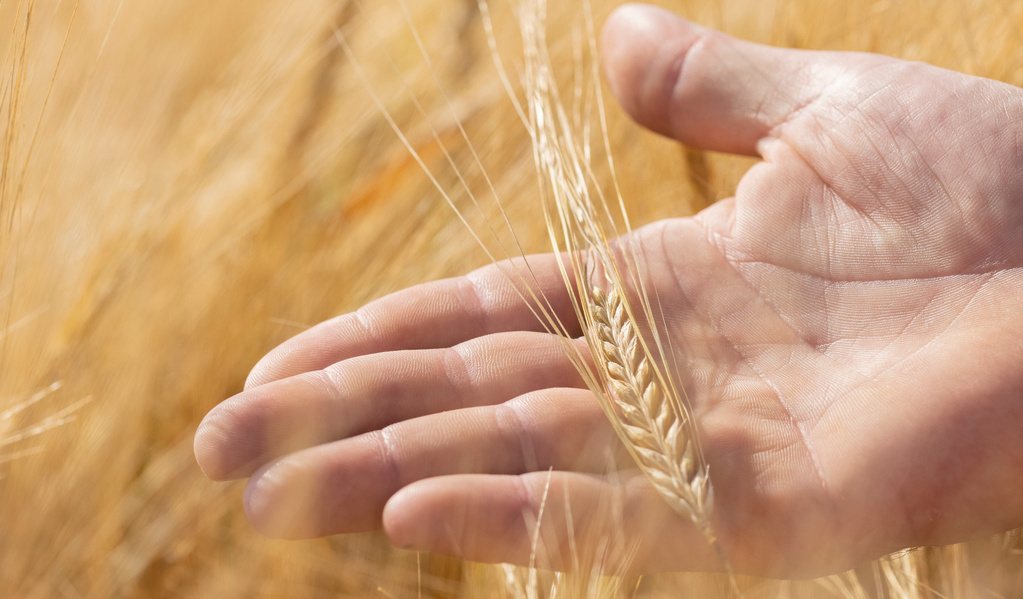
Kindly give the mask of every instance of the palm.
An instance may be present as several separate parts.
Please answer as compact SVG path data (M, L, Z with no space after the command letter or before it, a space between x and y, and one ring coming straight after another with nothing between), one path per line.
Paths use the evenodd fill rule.
M997 530L1015 524L973 512L971 523L946 524L1014 471L1006 466L998 475L992 456L975 454L950 440L973 442L963 431L982 422L986 434L996 432L1007 413L994 403L1007 391L977 378L1012 369L1020 346L1016 337L1023 320L1014 314L1023 281L1019 235L1023 209L1004 183L1022 166L1018 152L996 155L990 148L1017 143L1023 110L1006 117L1004 105L1020 106L1023 94L1005 87L917 65L865 56L849 58L852 71L872 71L865 84L824 93L760 144L765 161L752 169L740 184L736 198L713 207L696 218L664 222L645 234L671 286L662 296L683 298L669 316L676 337L699 340L686 345L692 381L686 386L696 406L722 509L732 513L725 525L777 548L777 538L788 538L795 562L811 568L809 557L832 558L816 546L826 536L855 540L881 521L891 535L889 549ZM981 104L968 129L944 122L964 95ZM1009 467L1021 455L1001 455Z
M765 158L744 177L734 199L716 204L696 217L663 221L635 233L647 257L645 276L664 306L664 327L678 349L682 382L696 414L717 497L714 521L723 545L739 570L784 575L836 570L908 545L950 541L1019 524L1023 508L1014 475L1023 459L1015 437L1023 408L1010 399L1020 393L1023 317L1018 315L1023 209L1019 207L1023 158L1023 93L1011 87L870 55L813 55L761 49L720 37L703 44L674 88L631 81L622 103L644 124L688 142L719 150L761 154ZM575 512L553 501L544 519L556 546L565 546L568 517L585 519L608 483L585 472L602 472L609 428L556 340L538 331L538 323L495 270L409 290L322 325L279 348L256 368L247 391L214 410L196 438L197 454L206 471L217 479L251 475L246 507L257 526L275 535L309 536L384 526L398 542L490 560L525 560L532 543L522 512L536 511L545 494L571 491ZM640 477L625 481L627 531L640 541L640 568L714 567L716 560L687 522L675 516ZM552 257L530 263L562 316L572 314ZM678 40L683 54L703 41L691 25L659 18L656 35ZM740 79L757 59L761 98L729 97L730 74ZM643 70L610 65L610 70L657 78L659 61L642 56ZM670 44L651 43L661 62L675 64ZM669 116L674 109L696 113L681 124ZM783 86L768 73L787 69Z

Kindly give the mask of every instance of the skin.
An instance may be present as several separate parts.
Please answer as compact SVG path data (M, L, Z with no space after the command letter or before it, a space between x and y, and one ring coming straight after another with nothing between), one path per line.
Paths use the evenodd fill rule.
M730 198L692 217L659 221L633 234L648 261L648 284L662 298L666 333L678 341L683 383L693 406L717 498L712 522L735 571L790 578L834 573L904 547L961 542L1023 525L1023 133L1023 90L1005 84L877 55L780 50L730 38L651 7L628 5L614 12L601 35L605 71L618 100L639 124L695 147L761 157ZM410 288L312 328L272 351L254 368L244 391L213 409L196 433L195 454L206 475L217 480L249 477L244 504L253 526L269 535L296 538L383 528L394 544L489 561L527 562L543 497L549 498L538 529L543 564L572 567L568 536L606 535L636 544L633 570L720 569L721 563L688 521L672 513L640 475L625 467L607 476L608 453L628 465L601 413L556 340L545 334L503 276L492 266L463 277ZM552 256L529 259L564 321L574 319ZM601 510L611 496L620 507L621 521Z

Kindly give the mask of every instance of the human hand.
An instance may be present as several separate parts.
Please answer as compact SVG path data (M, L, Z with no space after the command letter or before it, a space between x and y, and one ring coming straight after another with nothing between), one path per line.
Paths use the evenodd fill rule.
M735 198L717 203L694 217L657 222L633 234L644 252L649 285L662 301L666 334L685 343L683 382L693 408L717 497L712 524L736 571L785 577L835 572L904 547L956 542L1023 525L1023 268L1023 89L878 55L784 50L738 41L652 8L630 5L615 12L602 33L605 68L617 97L637 122L696 147L763 157L740 182ZM249 477L244 506L255 527L273 536L300 537L383 528L395 543L487 561L527 561L538 504L549 495L540 529L552 564L564 564L568 536L611 525L594 508L613 486L624 496L624 532L639 544L633 567L644 570L718 568L715 555L689 521L675 515L639 474L601 477L614 436L558 341L546 333L503 275L492 266L465 277L414 287L312 328L273 351L256 366L243 392L213 409L196 434L196 458L212 479ZM530 265L563 322L575 318L552 256L531 258Z

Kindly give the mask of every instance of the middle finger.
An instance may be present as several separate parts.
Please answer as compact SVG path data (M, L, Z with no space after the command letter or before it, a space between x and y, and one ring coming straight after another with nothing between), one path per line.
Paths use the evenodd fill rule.
M387 352L344 360L323 370L305 373L247 390L221 403L209 413L197 431L195 445L197 459L208 477L219 480L247 477L265 462L294 451L372 431L403 420L459 408L497 404L537 389L583 386L581 378L566 351L566 342L585 353L585 344L548 334L533 332L511 332L484 336L451 348Z
M245 491L245 509L254 527L271 536L301 538L377 529L387 500L402 487L424 478L465 473L514 474L547 469L602 472L619 460L628 459L592 394L585 389L559 389L536 391L499 405L476 407L404 421L364 435L296 452L266 466L253 476Z

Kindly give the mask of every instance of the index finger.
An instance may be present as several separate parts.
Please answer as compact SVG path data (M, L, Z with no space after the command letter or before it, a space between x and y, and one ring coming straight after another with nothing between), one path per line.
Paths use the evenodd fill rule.
M544 331L550 326L545 314L554 316L570 336L578 336L581 331L555 255L545 254L493 264L463 276L418 285L378 299L353 312L323 322L287 341L263 357L252 370L245 385L247 389L305 372L323 369L333 364L356 356L390 351L449 347L480 336L509 331Z

